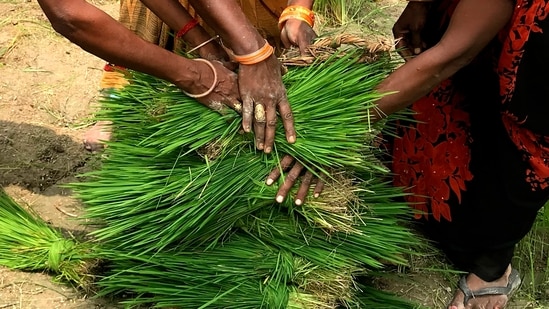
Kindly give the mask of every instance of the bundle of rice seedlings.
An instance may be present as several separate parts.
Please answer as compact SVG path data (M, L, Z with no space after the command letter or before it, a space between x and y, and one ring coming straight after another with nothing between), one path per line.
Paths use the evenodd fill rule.
M294 114L298 141L287 145L280 123L277 132L274 155L255 152L254 139L250 134L239 134L241 117L232 111L214 112L182 94L175 86L155 78L135 72L129 85L104 98L101 118L114 122L114 140L109 143L101 170L85 175L85 181L71 185L87 206L87 218L100 226L93 234L102 245L96 253L108 258L112 270L98 283L106 294L129 293L136 296L126 302L131 305L150 303L160 307L205 308L316 308L357 307L360 302L354 282L354 275L383 267L383 261L398 264L407 263L403 256L412 252L419 239L399 223L410 214L407 206L392 199L404 194L387 182L388 171L377 156L379 149L372 143L381 128L370 124L369 109L381 95L373 89L394 67L390 60L382 59L370 64L358 63L362 53L347 53L310 66L290 68L284 79ZM274 202L276 188L264 185L264 178L278 163L282 154L289 154L326 181L325 195L318 199L309 198L303 207L294 207L292 197L280 206Z
M69 283L81 288L89 289L93 278L93 270L98 264L98 260L89 257L93 249L91 244L78 241L72 237L64 236L60 230L54 228L41 219L30 208L26 210L18 204L0 188L0 265L13 269L29 271L42 271L54 275L56 280Z
M254 152L252 135L239 135L240 117L235 113L219 114L186 97L172 85L145 75L135 73L135 81L112 97L105 98L105 117L114 121L116 142L110 144L106 153L109 158L98 172L88 175L93 181L76 184L77 192L87 205L87 218L108 223L108 228L97 230L94 234L102 241L113 241L124 247L134 247L136 251L161 249L175 243L192 245L213 239L206 234L212 232L217 236L220 230L228 230L238 216L244 216L263 206L256 199L272 203L273 189L262 185L263 178L276 166L279 158ZM282 134L277 134L275 147L277 153L289 153L307 167L326 173L330 170L345 170L349 173L386 172L386 168L374 158L372 147L364 142L374 133L368 125L368 108L380 95L371 91L386 74L389 63L382 62L370 65L356 64L350 55L332 63L326 62L315 66L290 70L283 78L288 87L288 98L292 102L298 141L294 144L287 144ZM150 114L154 104L161 104L165 114ZM211 160L207 154L212 145L216 148ZM253 197L254 192L263 192L261 197ZM214 230L212 224L223 227Z

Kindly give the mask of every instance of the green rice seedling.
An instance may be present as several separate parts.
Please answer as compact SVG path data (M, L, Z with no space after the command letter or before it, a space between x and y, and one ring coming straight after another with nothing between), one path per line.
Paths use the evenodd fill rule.
M275 195L271 188L260 184L269 171L276 167L276 157L254 152L251 136L237 135L240 119L235 115L221 115L185 97L171 85L153 78L135 73L137 81L106 100L105 115L115 123L115 140L106 151L108 158L101 170L87 175L90 181L73 185L88 207L88 218L101 220L109 226L93 233L102 241L113 241L137 251L158 250L174 244L190 246L211 241L214 245L231 227L232 222L262 207L262 200L272 201L272 197L251 198L256 191ZM291 145L281 141L283 130L278 130L276 146L278 152L291 154L309 168L327 172L327 168L339 170L385 171L379 162L372 160L371 147L365 143L372 130L367 124L368 108L379 96L372 89L388 72L391 63L384 61L371 65L357 64L351 55L304 69L294 69L285 75L289 97L294 107L299 142ZM164 114L151 115L150 110L164 110Z
M354 274L382 268L384 261L402 265L417 240L400 222L409 211L406 205L391 200L404 194L384 180L389 172L377 157L379 150L372 144L382 125L371 126L369 111L381 94L375 92L375 87L394 67L388 58L372 64L357 63L357 54L349 53L305 68L290 68L284 79L294 114L298 141L294 144L286 144L280 123L277 132L274 155L256 152L251 134L239 134L241 118L230 110L222 114L210 110L185 96L173 85L140 73L133 73L134 82L106 98L101 118L114 122L114 139L106 150L106 158L100 170L85 175L86 181L71 185L87 206L87 218L100 225L93 235L104 245L96 252L111 262L110 272L98 283L106 294L131 293L128 305L154 304L159 307L179 306L185 308L334 308L339 304L350 308L359 303L355 296ZM281 154L290 154L308 168L326 174L325 195L318 199L310 198L300 207L295 207L291 197L281 205L274 203L276 188L264 185L264 178L278 163Z
M288 247L285 239L277 239L276 234L267 244L265 234L255 235L249 231L237 230L230 238L222 244L211 249L197 248L181 251L177 249L149 255L127 255L118 250L103 250L97 253L111 261L112 269L99 283L102 295L126 293L126 305L133 306L152 304L157 307L200 308L338 308L343 305L348 308L357 307L359 303L356 294L360 292L354 283L354 275L364 272L364 268L343 247L340 242L332 242L327 238L318 237L315 243L302 242ZM285 221L271 221L270 230L283 231L280 227ZM360 249L352 254L361 254ZM281 249L281 242L287 247ZM322 239L326 242L321 246Z
M0 188L0 237L0 265L13 269L29 271L41 271L53 274L57 280L69 283L79 287L88 288L93 278L93 269L99 261L88 257L93 247L88 243L83 243L69 237L65 237L60 231L47 224L30 209L26 210L19 205Z
M157 307L204 308L208 307L237 308L286 308L290 298L298 298L299 294L291 284L293 263L291 255L259 243L253 237L233 236L231 240L211 250L204 251L199 248L193 250L177 251L173 250L152 255L127 256L117 251L104 251L100 253L112 262L113 268L110 275L99 282L102 294L132 293L136 296L123 303L133 306L147 304L153 304ZM307 306L299 308L311 308Z

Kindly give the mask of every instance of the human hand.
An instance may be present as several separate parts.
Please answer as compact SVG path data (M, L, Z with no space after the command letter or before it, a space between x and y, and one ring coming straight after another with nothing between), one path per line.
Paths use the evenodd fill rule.
M296 139L293 116L287 96L285 87L282 82L281 69L280 63L274 54L260 62L251 65L241 64L238 73L238 81L242 103L242 114L243 118L242 123L245 132L250 132L253 125L257 149L262 150L266 153L271 153L274 142L277 119L277 109L282 119L283 125L285 129L286 138L289 143L294 143Z
M273 169L267 178L266 183L267 185L271 185L281 177L281 170L284 171L290 170L286 175L282 185L280 186L276 196L276 201L281 204L285 199L290 190L294 185L302 173L304 168L302 164L297 161L291 155L285 155L280 162L280 168ZM296 205L300 206L304 203L308 192L309 192L315 178L312 172L307 169L301 178L301 182L294 201ZM313 193L313 197L318 197L321 193L323 191L324 183L321 179L317 178Z
M219 61L228 69L232 71L237 70L238 64L230 59L228 52L224 49L222 45L217 42L218 36L213 37L208 39L204 39L202 43L198 44L192 49L188 53L194 52L196 50L200 57L209 60L215 60Z
M392 30L394 37L397 42L395 46L399 53L405 60L409 59L425 50L427 46L423 40L421 35L424 28L429 7L432 4L428 1L409 1L407 5L394 25Z
M201 103L210 108L217 111L221 111L227 106L240 113L242 109L238 87L237 74L227 68L219 61L212 61L199 58L193 60L196 67L195 70L198 74L198 78L193 79L193 83L190 87L178 84L179 88L184 89L183 92L189 96L194 98Z
M280 37L283 44L286 48L290 48L292 46L296 46L299 48L301 55L305 55L308 53L307 48L313 41L317 36L317 35L311 26L310 27L307 23L297 19L289 19L283 23L285 24L282 28Z

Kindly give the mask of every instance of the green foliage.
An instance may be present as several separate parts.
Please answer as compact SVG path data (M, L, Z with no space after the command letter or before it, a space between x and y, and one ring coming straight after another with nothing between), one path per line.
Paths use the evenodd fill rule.
M375 86L395 67L391 60L384 59L372 64L358 63L352 53L304 68L291 68L284 78L295 119L298 142L287 144L280 123L275 141L275 155L256 152L251 134L239 134L241 120L238 114L226 111L222 114L210 110L184 95L174 86L156 78L135 72L130 85L104 98L101 118L114 122L114 141L109 144L101 170L85 175L87 181L71 185L87 206L87 218L100 226L93 234L104 246L96 253L110 260L112 269L99 283L104 294L129 293L134 296L125 302L130 306L149 304L159 307L208 308L312 308L361 307L353 276L384 267L382 261L403 265L407 262L403 255L411 253L420 240L399 222L410 216L409 207L395 200L404 193L387 182L388 171L378 159L379 149L372 145L381 127L371 125L369 111L381 94L375 92ZM309 169L325 173L326 188L320 199L309 197L303 206L295 207L291 198L280 206L274 200L276 188L265 185L263 180L272 169L277 168L281 154L290 154ZM369 309L374 299L365 298Z
M30 210L26 210L12 200L1 188L0 190L0 236L0 265L13 269L32 271L44 271L54 274L58 280L85 287L90 279L89 267L93 266L94 262L86 256L91 251L91 244L81 243L76 240L63 236L60 231L50 226Z

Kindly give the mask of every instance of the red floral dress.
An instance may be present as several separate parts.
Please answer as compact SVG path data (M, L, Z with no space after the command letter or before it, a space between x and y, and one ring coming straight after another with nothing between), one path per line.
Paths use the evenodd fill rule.
M478 95L464 89L457 77L452 77L441 84L427 95L413 104L412 108L416 113L412 122L398 128L401 138L393 140L393 170L397 176L394 180L395 185L402 186L414 194L407 197L407 201L419 211L415 218L431 219L452 222L454 209L462 204L462 197L470 189L471 181L481 173L487 173L485 168L472 169L471 162L475 143L480 140L471 129L471 117L475 117L475 107L471 107L469 98ZM530 38L536 35L537 40L542 40L543 30L549 33L546 20L549 13L549 0L518 0L513 16L507 27L500 32L499 36L476 61L480 68L487 68L499 89L494 88L494 109L498 114L497 118L504 129L502 134L494 135L488 139L510 140L520 155L515 157L523 161L519 164L512 161L501 165L501 169L512 168L521 169L516 174L519 182L527 182L530 191L543 193L538 204L543 205L548 195L549 179L549 87L548 72L540 72L547 80L536 88L537 98L527 97L531 90L521 92L515 97L518 78L537 79L531 72L523 72L519 69ZM447 0L438 4L437 23L447 23L448 19L459 0ZM471 70L460 77L465 80L479 71ZM499 157L499 153L494 153L493 158ZM474 102L479 106L485 102ZM544 61L549 62L547 53ZM491 156L481 156L490 160ZM467 199L469 204L474 199ZM481 161L478 166L484 165Z

